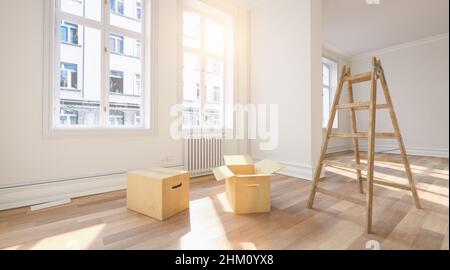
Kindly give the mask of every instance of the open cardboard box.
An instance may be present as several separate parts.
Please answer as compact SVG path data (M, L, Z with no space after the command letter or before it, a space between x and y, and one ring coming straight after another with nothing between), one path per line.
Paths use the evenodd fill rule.
M234 212L239 214L270 212L271 208L271 176L284 167L280 164L269 160L263 160L254 164L250 156L238 155L236 156L224 156L225 166L220 167L213 170L216 179L219 181L225 180L226 194L228 200Z

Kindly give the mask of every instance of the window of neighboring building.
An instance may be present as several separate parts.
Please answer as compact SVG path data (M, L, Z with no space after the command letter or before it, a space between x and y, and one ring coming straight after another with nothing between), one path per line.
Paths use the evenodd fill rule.
M140 20L142 16L142 5L141 1L136 1L136 19Z
M183 112L183 125L186 127L198 127L200 124L200 112L198 108L185 108Z
M92 129L108 129L112 127L128 128L148 132L151 127L150 117L151 107L151 72L146 72L151 65L152 45L147 42L151 40L151 21L148 15L151 10L152 0L141 1L137 0L111 0L107 1L95 0L49 0L44 2L49 15L45 20L46 26L46 47L50 59L45 81L45 102L44 123L46 132L50 135L57 134L79 134L70 132L76 128L86 129L89 134ZM140 3L139 20L134 18L133 11L136 7L136 1ZM131 16L121 16L125 12L129 12Z
M124 92L124 73L121 71L117 71L111 70L110 73L110 92L112 93L119 94L123 94Z
M110 113L109 119L111 127L112 126L123 126L125 123L125 114L123 111L115 110L111 110Z
M60 31L61 41L65 43L76 45L78 45L78 25L74 24L64 21L61 22Z
M224 128L225 112L225 99L226 91L232 91L232 79L225 77L225 70L232 75L232 61L230 57L232 54L232 36L233 38L232 18L225 14L223 14L219 11L213 13L211 7L190 6L187 2L185 8L182 14L183 26L182 38L183 42L182 58L183 62L182 79L183 92L184 120L183 126L186 128L200 128L204 127L213 128Z
M112 11L121 15L124 15L124 0L110 0L110 7L111 11Z
M323 72L323 118L322 122L323 128L327 128L331 110L337 85L338 69L338 64L334 61L323 57L323 66L322 64ZM338 113L337 113L333 124L333 128L336 129L338 128Z
M61 62L60 81L60 87L63 88L70 89L74 89L74 90L78 89L78 69L76 64L62 63Z
M141 89L141 75L139 74L135 74L134 81L134 95L140 95Z
M141 56L141 41L137 40L136 41L135 52L134 56L140 58Z
M123 36L119 36L114 34L110 34L110 51L114 53L123 54L124 54L124 38Z
M74 125L78 125L78 111L74 110L68 110L62 109L60 115L60 119L61 125L70 125L68 126Z

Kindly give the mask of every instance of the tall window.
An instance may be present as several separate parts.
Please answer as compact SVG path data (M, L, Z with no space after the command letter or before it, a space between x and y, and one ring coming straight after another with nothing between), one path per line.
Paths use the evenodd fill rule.
M66 127L77 128L110 128L125 127L146 129L150 128L149 114L150 110L149 85L149 76L145 76L147 64L146 51L150 51L150 47L146 42L150 33L149 21L146 17L146 11L150 10L151 1L138 1L140 9L139 14L140 20L136 20L133 15L133 11L137 6L134 0L49 0L48 7L55 19L49 19L54 22L61 28L52 36L53 46L57 51L51 51L53 61L51 70L55 70L56 74L52 74L51 82L58 78L58 84L53 86L49 91L55 91L48 96L54 99L51 103L50 128L57 129L62 129ZM130 12L132 16L123 16L125 12ZM108 16L103 16L105 11L109 11ZM56 25L50 25L52 29Z
M225 76L225 71L227 67L232 69L232 63L227 61L232 47L229 40L232 35L232 28L224 17L209 13L208 9L192 8L186 5L183 15L183 50L182 54L183 64L183 84L184 128L223 128L225 114L224 110L226 85L233 83L228 81Z
M330 115L331 107L334 100L334 97L337 86L338 68L338 64L330 59L323 58L323 115L323 123L322 121L323 128L327 128ZM338 114L336 114L335 120L333 124L333 128L336 129L338 128Z

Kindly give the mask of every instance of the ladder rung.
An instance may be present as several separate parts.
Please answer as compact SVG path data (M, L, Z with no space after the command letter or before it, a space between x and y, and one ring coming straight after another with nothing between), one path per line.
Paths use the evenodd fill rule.
M359 103L354 103L344 104L340 104L336 106L336 109L347 109L364 110L368 110L370 107L370 103L368 102L363 102ZM389 105L387 104L381 104L376 106L376 109L389 109Z
M376 106L377 111L378 110L383 109L388 109L390 108L388 104L380 104ZM364 108L364 107L355 108L355 110L366 110L370 109L370 104L369 106Z
M339 132L335 132L329 135L332 138L368 138L369 136L370 135L366 132L353 133ZM378 138L382 139L397 138L397 137L396 133L382 132L380 132L375 134L375 137Z
M374 179L373 182L373 183L378 185L391 187L404 190L410 191L412 189L408 186L391 182L388 182L381 180ZM363 177L361 178L363 182L367 182L367 178Z
M369 81L372 79L372 72L366 72L368 73L364 73L351 76L347 76L346 75L345 80L350 82L353 83L357 83Z
M368 109L370 107L370 103L368 102L364 102L360 103L354 103L344 104L340 104L335 107L338 109Z
M323 160L323 165L327 166L336 167L340 167L358 170L365 170L367 169L366 165L360 164L359 165L354 162L342 162L335 160Z
M318 187L316 191L325 195L326 195L337 198L338 199L343 200L354 203L359 205L364 206L366 205L365 201L364 201L360 199L349 196L338 192L332 191Z

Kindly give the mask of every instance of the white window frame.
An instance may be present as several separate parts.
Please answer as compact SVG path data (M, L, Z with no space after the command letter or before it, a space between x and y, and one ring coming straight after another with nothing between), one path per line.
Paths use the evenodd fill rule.
M157 126L156 93L157 77L156 73L157 57L156 37L157 33L157 6L155 0L142 0L143 17L142 24L143 29L141 33L131 31L113 26L103 26L102 22L109 22L110 10L109 1L102 0L103 5L101 17L101 22L58 11L60 0L44 1L45 16L44 21L44 80L43 86L44 90L43 101L43 138L60 137L74 137L123 136L153 136L157 134ZM101 92L102 96L101 101L100 126L63 126L56 124L59 119L59 106L60 76L59 72L60 66L59 47L61 46L60 37L60 20L67 20L82 26L103 29L101 46L102 60ZM109 32L122 34L129 37L142 40L144 45L141 56L142 61L141 82L142 92L141 117L144 121L142 127L113 127L108 125L109 115Z
M232 124L227 122L228 117L226 109L229 104L227 104L227 95L226 91L230 90L234 91L236 81L228 81L228 73L231 71L234 75L236 72L235 59L233 56L233 63L229 63L229 57L226 42L225 40L223 56L206 52L201 40L200 49L185 47L183 43L183 38L184 34L183 27L183 12L192 12L200 15L201 17L200 36L204 32L205 26L205 18L224 27L225 33L227 30L227 23L220 17L215 16L194 5L191 0L179 0L181 7L179 11L179 40L180 62L179 77L181 82L183 82L183 60L185 52L200 56L201 75L200 84L200 101L199 99L200 108L194 107L192 109L199 109L199 113L200 125L196 127L186 126L183 125L183 129L195 132L201 132L204 130L221 130L225 132L233 129ZM204 105L210 103L207 99L207 91L205 83L206 69L206 64L208 58L220 61L223 63L223 75L224 81L222 86L221 104L221 109L222 111L220 119L221 125L220 127L210 127L205 124L205 111L211 109ZM179 92L180 94L180 99L183 104L185 100L183 97L183 83L181 83ZM233 42L234 57L236 54L235 47ZM235 37L235 33L233 33L233 40ZM232 17L234 15L227 14Z

